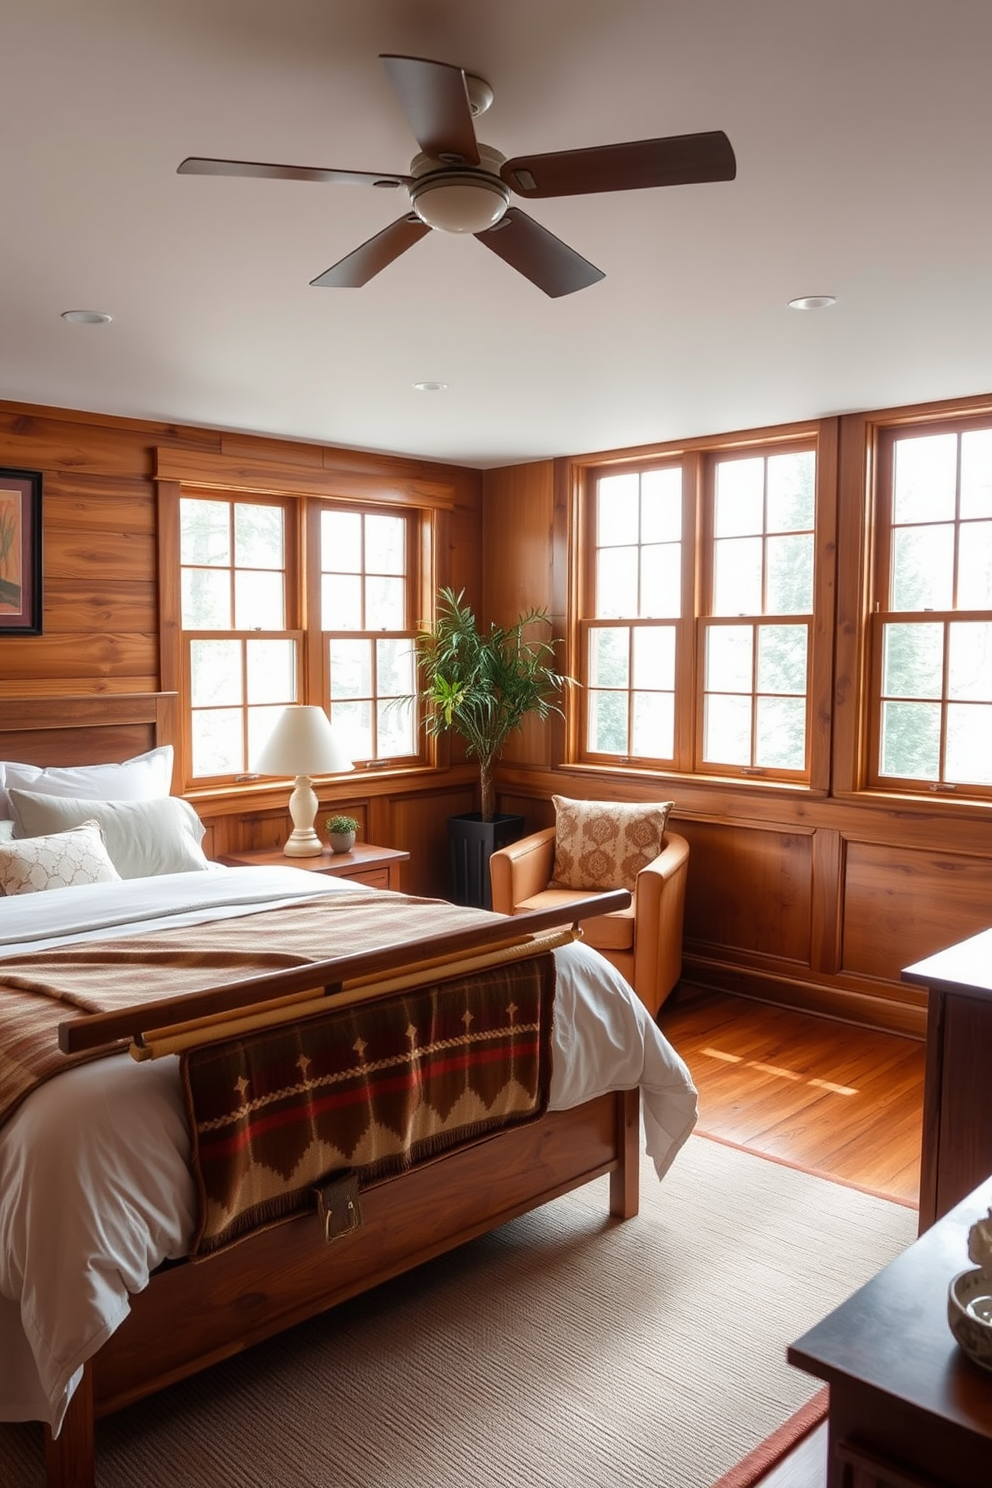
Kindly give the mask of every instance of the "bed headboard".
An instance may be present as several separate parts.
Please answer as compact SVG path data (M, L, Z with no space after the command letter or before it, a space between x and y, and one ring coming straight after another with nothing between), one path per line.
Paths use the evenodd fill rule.
M171 692L123 694L69 695L54 697L0 697L0 759L42 766L66 766L119 762L158 746L175 742L177 719L177 693Z

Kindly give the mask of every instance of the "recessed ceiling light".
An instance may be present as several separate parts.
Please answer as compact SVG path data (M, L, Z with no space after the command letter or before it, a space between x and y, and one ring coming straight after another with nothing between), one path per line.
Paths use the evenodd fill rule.
M72 323L102 325L111 323L113 318L109 313L89 310L70 310L61 313L61 318Z
M448 389L448 384L437 381L422 381L417 382L413 385L415 389L422 392L435 393L444 391Z
M815 310L829 307L836 303L836 295L813 295L794 298L788 302L788 307L798 310Z

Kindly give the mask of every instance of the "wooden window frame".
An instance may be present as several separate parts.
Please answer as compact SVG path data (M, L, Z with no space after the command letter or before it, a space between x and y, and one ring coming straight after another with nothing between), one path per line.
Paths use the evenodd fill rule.
M414 626L432 621L434 598L445 578L439 569L447 544L449 518L455 507L455 487L450 481L410 476L371 475L344 468L243 461L228 455L163 448L154 451L157 488L160 688L179 694L176 785L191 796L237 795L259 790L258 777L192 777L188 668L181 622L180 561L180 497L221 497L230 501L279 500L293 513L294 537L287 536L287 566L297 577L287 580L288 618L299 622L284 633L302 635L299 657L299 701L322 703L326 697L322 636L310 623L319 613L319 576L308 563L310 511L328 502L364 511L403 511L410 519L410 575L407 600ZM370 764L361 774L372 778L438 769L442 751L418 726L418 756Z
M866 504L871 512L872 537L870 567L866 579L869 606L865 621L863 674L868 682L864 690L863 758L858 762L858 773L864 792L874 795L896 794L931 801L935 795L944 800L992 801L992 784L948 781L945 774L946 716L950 701L948 694L948 649L950 624L972 621L992 622L992 606L982 610L956 608L959 557L963 520L960 516L960 442L958 448L954 516L945 522L954 527L954 603L951 608L914 611L889 608L894 525L895 447L900 438L938 434L962 435L975 430L992 429L992 409L979 413L923 417L879 424L875 429L870 488ZM881 732L884 632L886 624L941 624L944 663L941 698L935 700L941 711L940 765L938 780L881 774Z
M709 785L750 786L825 796L830 792L838 513L837 498L840 420L829 418L805 423L595 455L559 462L557 510L567 515L567 526L560 527L555 550L566 559L567 585L557 584L556 599L567 612L567 668L581 683L586 673L586 636L592 623L594 482L602 474L644 469L680 461L683 469L683 605L676 651L675 761L599 755L586 749L587 707L583 688L574 689L568 705L563 754L570 769L616 774L659 775L704 781ZM810 623L807 699L807 768L803 773L701 765L701 622L708 617L712 578L712 473L718 460L731 455L767 455L800 448L815 450L814 606ZM774 624L776 616L750 618Z

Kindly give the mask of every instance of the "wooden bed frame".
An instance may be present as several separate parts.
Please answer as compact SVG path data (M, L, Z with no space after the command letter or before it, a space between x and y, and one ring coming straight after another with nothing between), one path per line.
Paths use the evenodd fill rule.
M87 1365L57 1438L45 1427L47 1488L95 1488L95 1420L416 1266L602 1175L609 1174L609 1210L618 1220L633 1217L638 1211L639 1091L609 1093L570 1111L549 1113L534 1122L504 1130L364 1191L361 1228L326 1245L311 1214L299 1215L196 1264L168 1265L156 1272L147 1288L132 1298L130 1315ZM173 739L177 711L175 694L129 694L48 699L0 697L0 758L44 765L90 764L124 759Z

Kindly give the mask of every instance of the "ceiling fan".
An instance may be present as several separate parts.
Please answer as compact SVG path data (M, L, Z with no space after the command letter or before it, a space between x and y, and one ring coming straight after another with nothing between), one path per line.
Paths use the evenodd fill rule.
M512 192L526 200L735 179L737 162L726 134L716 131L506 159L499 151L477 141L473 119L490 107L494 92L484 80L448 63L404 56L382 54L381 60L420 148L406 175L190 157L177 167L181 174L240 176L365 185L383 189L406 187L413 208L310 282L319 287L361 287L432 230L470 234L552 298L571 293L606 277L601 271L510 201Z

